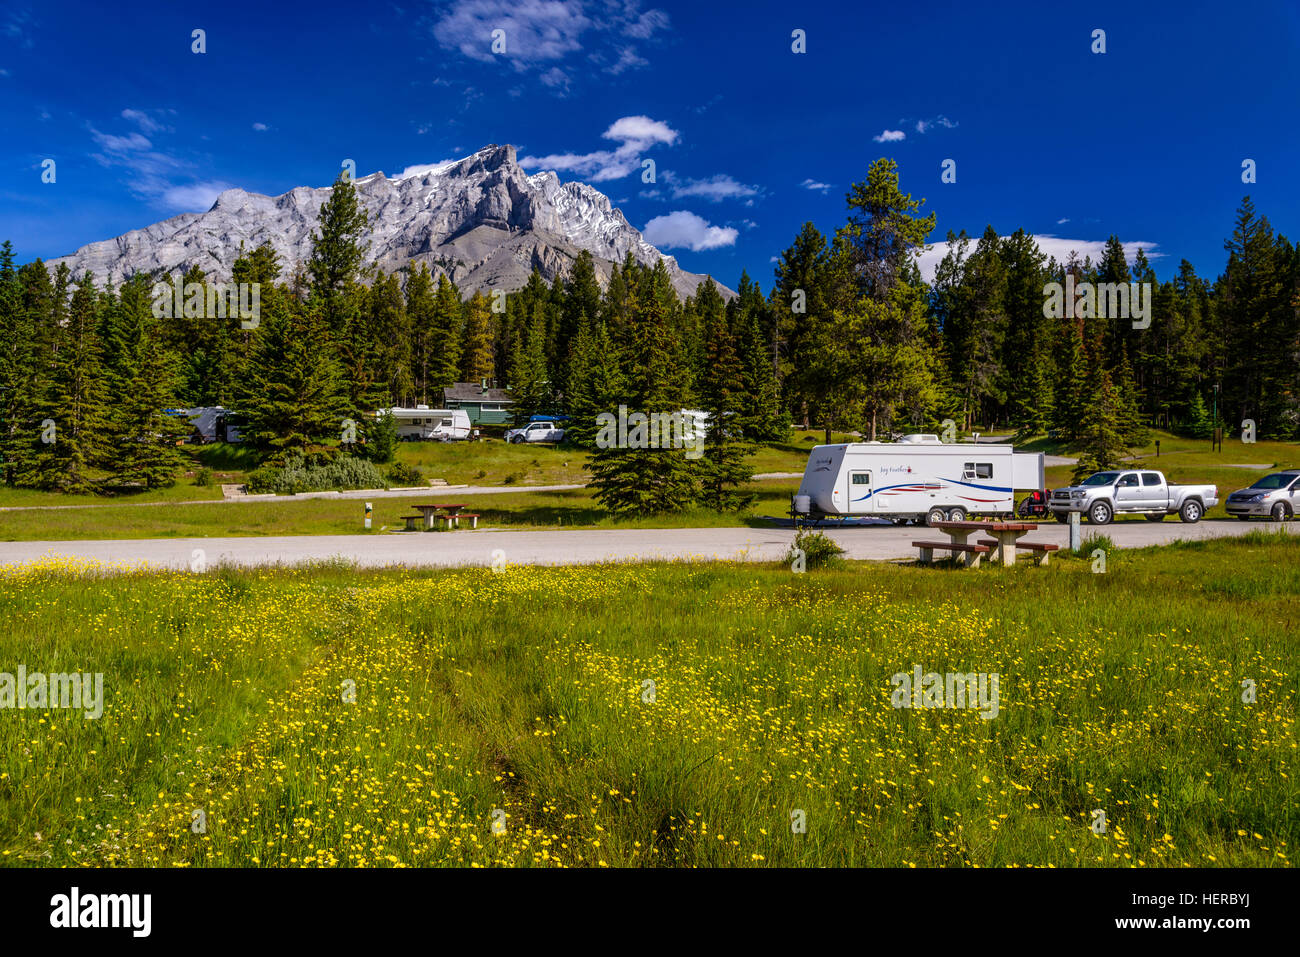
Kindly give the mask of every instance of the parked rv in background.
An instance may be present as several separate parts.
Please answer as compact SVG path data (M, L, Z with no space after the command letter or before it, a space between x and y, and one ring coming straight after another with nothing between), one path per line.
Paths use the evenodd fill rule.
M471 428L468 412L460 409L431 409L425 405L418 405L413 408L394 407L389 410L376 411L376 418L386 411L391 411L395 421L399 440L406 441L443 441L464 440L470 438Z
M1042 453L1017 453L1010 444L945 444L935 435L906 435L897 443L869 442L814 446L791 511L796 520L855 516L888 518L897 523L960 520L973 516L1012 516L1016 510L1015 490L1042 490L1044 485L1044 461Z
M241 441L238 414L219 406L165 410L170 414L187 419L194 428L186 441L192 444L205 444L213 442L222 442L237 443Z

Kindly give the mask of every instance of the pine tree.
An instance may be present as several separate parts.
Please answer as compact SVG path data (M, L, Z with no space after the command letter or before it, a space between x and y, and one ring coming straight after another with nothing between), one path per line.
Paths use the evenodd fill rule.
M462 334L465 324L465 305L455 284L442 275L439 280L436 293L431 327L432 355L430 367L431 392L447 387L459 380L462 354Z
M616 347L603 320L589 319L582 326L570 352L568 413L571 417L564 440L589 450L594 449L598 429L597 420L601 413L617 414L618 403L625 402L626 391Z
M298 304L279 286L263 294L262 317L255 342L253 362L242 405L246 426L242 434L249 445L268 456L271 464L282 464L288 454L323 450L327 442L340 439L345 409L350 409L349 400L343 395L338 366L328 339L323 318L313 304ZM359 434L363 423L357 423Z
M34 270L15 270L12 246L7 240L0 249L0 460L3 464L3 482L10 485L14 484L18 460L24 453L25 417L32 404L34 337L33 318L24 304L23 280L39 277L46 288L50 288L48 272L38 259Z
M534 319L525 336L516 338L514 359L512 363L509 384L511 395L511 406L517 426L523 424L531 414L551 411L551 394L548 370L544 352L545 334L545 322L544 305L539 302L534 307Z
M1119 365L1115 374L1115 386L1119 404L1118 427L1122 441L1129 447L1142 447L1150 440L1150 431L1142 412L1142 396L1135 382L1126 345L1121 350Z
M671 330L674 307L678 303L666 267L660 259L646 277L636 284L635 295L626 320L626 336L620 351L629 361L623 372L626 383L626 405L629 414L659 415L660 421L681 413L684 399L684 372ZM696 472L682 447L666 447L662 433L655 436L646 435L648 448L629 434L628 447L597 448L589 464L597 501L607 510L618 513L658 513L684 510L697 495Z
M491 329L491 314L488 300L480 291L476 291L465 306L465 327L462 339L461 381L476 383L493 377L494 369Z
M118 481L153 489L172 486L185 458L177 445L190 431L189 423L183 418L166 412L174 403L179 377L174 354L167 351L156 329L149 327L132 347L131 375L124 383L122 393L113 404L112 430L116 451L112 463Z
M377 277L370 288L368 334L372 337L376 347L373 353L374 366L369 376L393 402L401 402L410 397L412 388L411 365L411 327L398 277L392 274Z
M1082 426L1080 438L1082 454L1074 472L1075 483L1093 472L1111 469L1119 465L1126 450L1120 427L1122 401L1102 360L1099 356L1093 364L1089 380L1087 413Z
M701 473L701 500L707 507L721 512L742 510L752 504L755 496L742 494L737 490L752 479L753 472L748 462L753 453L752 447L742 443L743 404L747 398L746 370L729 324L726 309L712 279L706 279L698 293L704 327L705 359L709 374L701 391L702 409L708 416Z
M409 270L404 292L406 313L410 332L409 348L412 391L418 403L428 404L431 384L430 375L434 352L437 346L434 336L433 323L435 304L431 274L426 263L421 263Z
M310 280L310 293L329 332L336 337L343 336L352 318L356 303L355 298L349 295L351 288L360 278L368 244L361 241L368 224L368 213L360 206L354 184L346 173L340 173L332 188L330 198L322 205L319 215L319 232L316 236L307 270Z
M108 420L107 393L98 336L100 297L89 272L79 280L66 310L67 322L51 330L51 351L25 437L29 455L21 464L20 484L67 493L84 493L96 490L97 484L93 471L103 464L107 453ZM56 292L56 315L64 310L59 305Z
M601 293L592 254L586 250L581 250L576 258L564 288L564 295L559 311L559 325L556 335L556 345L560 362L555 384L555 389L567 410L569 399L569 356L578 336L585 325L595 323L599 318Z
M850 214L845 233L851 252L851 259L864 293L879 302L888 299L900 281L914 251L923 245L936 223L935 213L924 217L917 215L925 200L916 200L900 191L897 162L882 157L871 164L865 181L851 184L846 200Z
M1200 439L1211 439L1214 425L1210 411L1207 407L1203 396L1198 392L1194 395L1190 405L1188 419L1184 426L1184 433L1190 437Z
M1057 440L1070 444L1078 442L1082 435L1082 421L1088 396L1088 375L1089 365L1080 328L1074 320L1069 320L1068 343L1063 365L1058 371L1052 421Z

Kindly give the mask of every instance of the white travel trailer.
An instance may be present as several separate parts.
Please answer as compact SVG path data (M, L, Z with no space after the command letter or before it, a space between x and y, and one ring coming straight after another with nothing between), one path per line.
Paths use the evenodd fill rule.
M412 408L395 407L391 409L397 428L399 440L408 441L419 441L423 440L442 441L462 440L470 438L471 428L468 413L464 410L431 409L423 404ZM382 410L375 415L382 415Z
M943 444L936 435L907 435L895 444L874 442L815 446L812 452L791 512L797 520L855 516L888 518L900 524L907 521L960 520L972 515L1012 515L1015 510L1015 490L1041 490L1044 485L1044 461L1042 453L1016 453L1010 444Z

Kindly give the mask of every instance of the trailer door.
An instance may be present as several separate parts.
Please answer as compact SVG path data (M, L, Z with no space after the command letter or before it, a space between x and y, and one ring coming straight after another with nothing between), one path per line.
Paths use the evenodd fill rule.
M848 510L849 514L860 514L874 511L875 503L875 498L873 494L872 473L868 470L849 470L847 474L848 490L847 489Z

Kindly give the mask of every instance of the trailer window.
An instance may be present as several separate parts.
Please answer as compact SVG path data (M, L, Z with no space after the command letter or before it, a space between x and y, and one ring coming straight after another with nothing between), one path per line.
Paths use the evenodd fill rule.
M964 468L964 479L988 479L992 478L993 472L993 467L991 463L965 463Z

